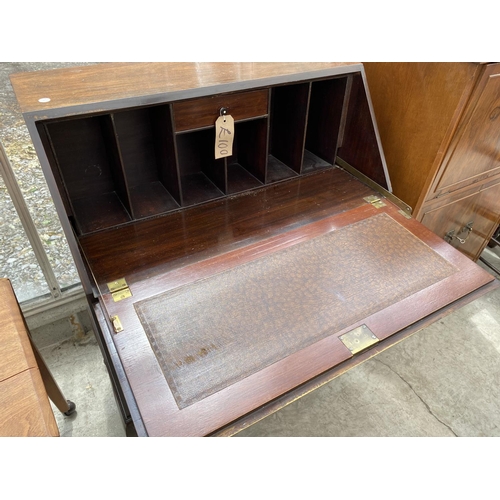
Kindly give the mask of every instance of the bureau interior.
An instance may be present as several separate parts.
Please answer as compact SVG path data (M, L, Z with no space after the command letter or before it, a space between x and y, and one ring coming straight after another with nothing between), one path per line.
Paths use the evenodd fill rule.
M349 129L357 128L356 133L367 134L350 111L359 105L348 105L352 99L360 100L353 88L364 88L359 73L339 77L299 82L254 90L171 102L104 113L44 121L37 124L65 208L77 234L82 235L159 215L325 169L334 168L338 151ZM221 111L221 103L227 103L226 110L235 117L235 138L231 156L215 160L215 122ZM365 155L359 167L362 172L365 164L371 161ZM255 94L259 99L254 107Z

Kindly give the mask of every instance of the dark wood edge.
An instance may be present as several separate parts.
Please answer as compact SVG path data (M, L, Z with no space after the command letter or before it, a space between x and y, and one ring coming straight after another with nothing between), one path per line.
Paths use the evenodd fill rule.
M448 185L443 187L436 191L434 199L443 197L443 196L457 192L457 191L466 189L471 186L481 183L486 183L493 179L494 180L500 177L500 167L498 166L488 171L483 172L467 178Z
M173 133L174 136L178 136L194 132L213 129L215 128L215 124L210 125L193 128L179 130L175 130ZM234 121L235 124L243 123L268 118L270 113L265 113L267 114L263 114L241 119L235 120Z
M378 125L376 119L372 101L371 96L369 89L366 74L363 66L360 71L368 105L369 110L374 128L374 131L378 148L380 155L384 175L387 186L387 190L390 194L393 191L388 169L382 144L379 131Z
M141 416L123 367L106 322L100 304L94 302L91 307L92 311L95 315L98 324L102 333L102 340L105 345L101 345L101 349L105 349L104 358L113 365L108 368L114 371L110 375L115 391L119 393L119 399L125 399L126 409L123 405L123 401L117 400L124 424L128 424L126 413L130 413L130 418L138 437L147 437L148 435Z
M92 293L92 285L90 279L88 278L84 263L79 250L79 246L72 227L69 220L66 216L66 210L51 167L44 147L42 143L35 123L30 121L26 123L31 139L39 160L44 176L64 233L77 269L83 287L86 293Z
M349 359L278 398L268 403L209 435L211 437L230 437L290 404L360 364L370 359L426 327L484 295L500 287L500 281L496 279L463 297L446 307L441 309L395 334L381 341L371 348Z
M149 273L137 280L133 276L127 277L127 282L133 294L133 304L179 287L192 284L193 282L209 278L214 275L220 273L297 244L345 227L351 223L360 221L382 212L374 208L370 204L366 203L348 211L336 214L304 225L308 226L304 232L304 226L293 228L234 249L227 250L207 258L162 272ZM124 302L114 302L111 293L105 290L103 282L100 298L103 308L108 312L108 317L117 314L123 313Z

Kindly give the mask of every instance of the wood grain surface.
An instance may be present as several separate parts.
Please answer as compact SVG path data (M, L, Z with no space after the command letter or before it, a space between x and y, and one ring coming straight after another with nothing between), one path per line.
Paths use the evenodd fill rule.
M364 66L389 172L395 195L415 209L423 202L420 196L437 171L474 85L476 72L480 69L476 63L382 63L366 62Z
M338 156L385 189L391 191L391 187L389 177L386 171L385 162L378 143L378 132L375 126L369 103L367 91L364 86L361 74L357 74L353 76L344 128L342 135L342 142L338 149Z
M474 261L478 258L497 226L500 213L500 197L492 186L500 181L500 63L366 63L365 69L391 178L394 185L394 194L414 208L413 215L442 238L452 229L456 233L472 221L474 228L465 244L453 239L451 244Z
M500 173L500 64L492 64L486 66L483 73L465 110L460 125L443 161L443 166L431 189L438 194L445 192L451 192L462 186L478 182L492 176Z
M58 436L59 432L35 358L19 307L9 280L1 278L0 283L0 436Z
M176 132L184 131L192 129L214 126L215 122L219 116L222 108L226 109L227 114L231 115L235 121L262 116L268 115L268 90L263 90L255 91L213 96L177 102L173 104L173 117Z
M373 190L358 182L349 174L338 168L334 168L256 190L242 196L232 197L154 219L142 221L136 224L81 237L80 244L99 286L105 291L106 283L125 276L132 282L165 270L169 270L259 241L280 233L291 227L302 225L329 215L340 213L365 204L364 197L374 194Z
M153 103L156 95L169 94L172 99L192 97L248 88L273 83L281 83L294 80L294 75L301 79L325 76L342 72L359 71L362 65L357 63L203 63L188 62L184 63L107 63L93 66L77 67L11 75L11 81L23 113L35 113L39 116L54 115L64 116L64 112L50 113L50 110L80 106L90 111L104 110L107 106L102 104L142 96L142 99L136 99L138 104ZM51 102L38 102L42 98L49 98Z
M63 118L45 121L38 125L55 181L62 192L63 203L77 233L86 234L220 198L265 184L286 180L297 175L331 167L335 164L338 138L342 137L342 153L352 165L388 187L383 162L361 73L362 67L352 77L354 66L333 65L328 73L330 77L307 81L307 73L295 75L298 82L239 92L219 93L197 98L169 101L169 94L163 94L156 105L142 106L134 99L120 101L124 109L115 109L116 102L106 114L100 110L82 115L87 108L80 106ZM214 122L221 108L226 106L236 119L232 157L214 160ZM108 66L101 65L101 77L105 79ZM112 81L115 73L107 75ZM253 85L261 83L258 78Z
M338 156L386 188L391 188L360 63L114 63L105 65L12 76L12 82L31 131L38 120L56 119L47 125L50 137L42 138L45 148L50 138L55 154L47 153L52 165L44 164L49 180L53 169L62 172L51 185L54 191L67 181L69 196L63 198L72 214L79 216L94 194L114 196L104 204L90 203L100 226L89 229L96 232L78 237L77 258L83 255L87 265L80 265L98 283L101 312L98 316L103 331L112 332L110 317L117 315L125 330L110 336L108 350L118 357L121 377L126 379L136 418L149 436L198 436L212 434L251 413L282 398L339 365L358 362L338 337L364 323L380 341L380 347L400 332L449 307L472 292L493 283L493 277L415 220L407 218L388 200L378 209L363 198L378 194L332 164L339 139ZM280 256L298 246L379 216L388 217L439 261L445 261L442 276L436 273L436 280L408 289L408 294L398 292L398 285L412 274L406 269L386 281L379 277L382 293L370 295L370 281L365 288L358 283L345 302L346 309L363 299L373 306L335 326L325 337L309 331L314 341L286 352L284 356L191 401L180 409L134 306L161 294L200 283L271 256ZM273 87L278 121L272 124L272 99L270 116L237 124L248 138L237 142L232 161L206 162L212 140L208 129L175 134L175 140L165 140L162 135L174 136L172 106L180 100L265 88ZM354 257L362 275L363 265L374 255L381 275L393 265L390 252L384 251L394 235L388 228L376 230L363 240L339 245L347 260ZM133 197L136 187L142 196L156 184L167 188L180 206L198 205L148 219L132 222L107 220L108 228L98 220L107 203L121 203L126 215L152 214L153 206L164 206L160 191L142 204ZM234 196L224 196L232 192L224 162L234 165L239 187L244 169L260 182L291 179ZM294 140L292 169L272 155L273 140L277 140L276 154L287 145L287 138L279 135L288 125ZM125 277L133 296L115 303L105 283ZM103 169L95 189L90 182L77 183L77 173L91 165ZM297 87L297 114L287 108L288 93ZM309 80L340 76L335 83L318 84ZM399 261L412 252L407 246L401 245ZM315 133L327 127L327 136L316 140ZM303 168L317 172L296 178ZM422 262L411 271L418 274L428 262ZM323 99L333 107L324 115ZM297 293L306 295L311 287L303 286ZM301 270L303 262L294 262L292 268ZM252 152L253 142L260 150L259 156ZM148 107L148 111L133 111L138 106ZM50 97L49 103L38 102L41 97ZM90 141L95 145L85 150L84 143ZM34 144L40 149L40 142L34 133ZM275 336L285 335L277 325ZM68 133L77 149L67 143ZM311 130L306 132L307 120L311 120ZM185 117L193 124L191 111ZM342 260L344 272L350 265ZM244 296L239 309L245 310ZM259 291L259 280L252 285Z

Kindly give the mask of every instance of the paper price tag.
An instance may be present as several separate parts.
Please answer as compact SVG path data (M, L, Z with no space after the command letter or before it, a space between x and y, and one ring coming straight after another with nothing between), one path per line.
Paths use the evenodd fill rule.
M234 138L234 118L230 115L220 115L216 121L215 126L215 159L231 156Z

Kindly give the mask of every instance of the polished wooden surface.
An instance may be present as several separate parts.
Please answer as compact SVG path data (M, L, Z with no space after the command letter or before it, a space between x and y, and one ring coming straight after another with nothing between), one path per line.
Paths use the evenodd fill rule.
M213 126L220 115L222 108L237 121L254 117L264 116L268 114L268 99L269 91L265 89L263 90L255 91L213 96L177 102L173 104L173 115L175 128L176 132L184 131L199 128Z
M372 63L366 62L364 67L387 164L395 195L411 206L416 214L419 205L423 202L420 197L425 188L428 177L434 175L442 160L449 142L472 89L476 72L480 70L477 64L471 63Z
M242 196L232 197L120 228L80 237L80 245L100 287L106 291L106 283L125 276L132 282L222 253L243 247L281 233L292 227L302 225L323 218L326 214L333 215L367 204L362 198L375 193L339 168L334 168L256 190Z
M158 106L151 108L141 108L112 114L113 132L116 139L118 162L122 166L124 185L122 190L129 199L130 213L132 217L138 219L178 208L180 203L180 194L178 174L173 156L173 136L171 128L170 110L168 106Z
M168 93L174 98L176 94L187 97L248 88L246 83L251 82L252 86L266 85L270 82L282 82L292 79L295 74L303 78L328 75L337 72L359 71L362 66L358 63L202 63L187 62L185 63L109 63L92 66L78 67L11 75L11 81L23 113L36 113L40 116L52 109L82 106L95 110L105 109L105 105L94 105L98 103ZM49 98L51 102L38 102L44 98ZM206 89L205 93L196 92L197 89ZM192 91L189 96L185 91Z
M348 77L315 82L311 85L311 93L309 103L306 140L305 149L314 153L324 159L331 164L335 163L338 145L338 141L343 125L342 119L345 102L347 81Z
M304 152L304 145L310 89L310 83L299 84L275 88L272 92L271 97L271 115L270 144L269 148L270 154L289 167L296 173L300 173L302 166L302 160Z
M300 243L203 279L133 304L178 405L182 409L211 395L365 317L385 308L454 274L457 270L385 213L381 213L328 233Z
M500 173L500 64L487 65L465 111L459 127L444 159L440 173L430 190L440 195L447 192L451 192L462 186L478 182Z
M23 112L88 296L96 291L89 278L96 271L100 286L106 292L106 281L125 275L132 285L150 279L172 269L185 269L185 265L264 241L268 237L332 214L347 211L363 203L356 195L372 193L363 185L359 190L354 184L341 187L335 180L323 178L320 187L309 182L288 184L285 180L297 177L300 170L308 176L312 172L333 169L337 136L346 122L344 109L348 103L342 83L348 75L363 72L362 64L338 63L216 64L115 64L66 71L13 76L12 81L22 105ZM173 127L172 104L183 100L263 89L269 91L298 83L312 89L309 115L304 113L295 145L299 161L294 170L269 153L273 139L269 137L270 116L236 123L237 137L233 156L223 161L228 167L225 173L214 161L209 129L175 133ZM77 233L94 232L100 257L87 266ZM123 364L112 359L117 385L127 385L129 374ZM166 200L162 187L169 192L179 206L166 220L161 213ZM96 190L88 189L88 178L78 186L72 181L78 173L96 177ZM259 183L275 183L257 203L253 202ZM127 405L135 412L135 392L123 389ZM98 243L99 233L112 246L112 253ZM320 102L324 97L332 104L327 115ZM338 78L341 85L317 83ZM39 102L42 92L51 100L47 103ZM226 203L233 208L218 210L214 207ZM124 351L115 346L117 356L125 355ZM146 240L141 241L139 235L144 229ZM304 133L307 121L312 127ZM213 214L198 215L213 209ZM144 216L158 219L138 220ZM314 137L324 132L328 137ZM186 209L194 203L201 206ZM237 191L238 199L231 196Z
M125 254L143 266L141 272L134 272L135 265L130 266L131 275L126 274L133 296L116 304L106 292L102 300L108 316L118 314L125 330L112 336L149 435L205 435L211 433L325 371L351 358L351 354L338 339L340 335L362 324L366 324L381 340L385 339L491 281L493 277L478 267L415 220L404 217L395 206L387 202L386 206L378 210L361 198L372 192L353 179L351 186L351 193L357 184L361 186L357 199L349 201L351 208L347 210L346 200L336 202L345 210L318 210L309 223L299 207L314 205L323 197L296 198L296 190L288 190L289 203L286 220L274 213L274 223L264 227L250 239L251 232L242 232L243 240L237 243L231 235L226 246L217 244L217 234L223 240L229 234L219 232L221 220L213 226L212 210L184 220L183 231L170 236L171 252L182 256L160 266L159 259L148 249L139 260L133 242ZM349 225L380 213L386 213L459 270L451 276L355 323L216 393L186 408L179 410L134 309L134 303L168 290L200 280L233 267ZM148 237L144 232L138 239L148 238L161 245L158 254L164 254L168 245L161 243L164 232L157 229ZM194 236L205 228L204 245L184 236L190 233L190 223L194 224ZM258 216L254 231L262 220L253 210L245 220L253 226L252 216ZM255 191L254 195L269 200L269 190ZM82 239L95 245L103 233ZM246 226L234 224L233 229L236 234ZM102 260L94 255L93 266ZM232 212L223 212L230 218ZM189 257L194 248L194 258Z
M33 352L25 325L10 283L7 279L0 279L0 436L58 436L59 434L55 420L35 357Z

